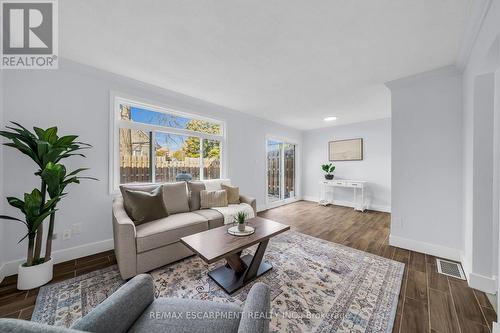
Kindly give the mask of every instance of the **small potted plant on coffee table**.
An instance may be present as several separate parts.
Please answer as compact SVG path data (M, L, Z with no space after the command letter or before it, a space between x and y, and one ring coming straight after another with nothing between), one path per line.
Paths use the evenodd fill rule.
M321 166L322 170L326 173L325 175L325 179L330 180L331 180L334 178L333 171L335 170L335 166L331 163L327 164L324 164Z
M239 232L244 232L245 230L246 225L245 224L246 218L247 216L245 212L241 211L239 212L238 212L235 218L235 222L237 223Z

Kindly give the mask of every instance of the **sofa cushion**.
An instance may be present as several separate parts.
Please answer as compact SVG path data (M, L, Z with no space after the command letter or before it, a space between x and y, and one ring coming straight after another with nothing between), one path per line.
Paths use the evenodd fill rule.
M189 203L190 211L195 211L200 209L200 193L202 190L206 190L205 184L204 183L199 181L193 182L190 181L189 183L188 181Z
M238 204L240 203L239 192L239 187L235 186L228 185L224 184L221 184L221 188L224 190L226 190L227 194L228 204Z
M211 209L203 209L192 212L202 216L208 220L209 225L209 229L211 229L225 225L224 224L224 216L219 212L215 210Z
M162 185L163 191L163 195L165 206L169 215L179 213L189 212L188 192L187 191L186 183L182 181L183 182L167 183Z
M162 189L159 187L151 192L139 191L125 189L130 205L129 209L130 211L129 217L133 220L136 226L144 223L163 218L168 216L167 212L164 206Z
M208 220L202 216L198 214L188 212L171 215L165 218L145 223L136 227L136 234L137 252L139 253L167 245L179 241L182 237L206 230L208 229Z
M224 207L228 205L227 197L227 193L225 190L221 190L211 191L204 190L200 192L200 208L202 209L206 208L219 207Z
M231 185L231 183L230 179L211 179L209 180L203 180L204 185L205 183L206 189L207 190L212 191L217 190L221 190L221 184Z
M133 216L131 214L131 201L126 191L127 190L139 191L148 192L150 193L156 189L160 187L160 185L156 184L146 184L148 185L141 184L137 185L133 184L128 184L126 185L120 185L119 187L123 198L123 202L125 210L129 216L129 217Z

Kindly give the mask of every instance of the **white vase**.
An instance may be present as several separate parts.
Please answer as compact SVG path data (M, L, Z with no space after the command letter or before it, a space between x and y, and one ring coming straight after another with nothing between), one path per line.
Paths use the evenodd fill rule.
M48 261L41 264L28 267L24 266L21 263L18 268L18 276L17 289L22 290L28 290L36 288L43 285L52 280L53 274L53 261L52 259Z
M240 232L244 232L245 230L245 223L238 223L238 231Z

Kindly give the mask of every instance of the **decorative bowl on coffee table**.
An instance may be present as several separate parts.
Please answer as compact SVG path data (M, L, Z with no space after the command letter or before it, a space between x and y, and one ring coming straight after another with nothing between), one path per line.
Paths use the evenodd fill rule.
M255 228L248 225L245 225L245 227L244 231L240 231L240 228L237 226L239 225L236 225L229 228L228 229L228 233L235 236L247 236L252 234L255 232Z

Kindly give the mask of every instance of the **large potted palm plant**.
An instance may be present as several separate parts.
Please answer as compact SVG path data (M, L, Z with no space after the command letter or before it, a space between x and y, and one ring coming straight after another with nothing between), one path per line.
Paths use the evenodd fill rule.
M40 178L40 188L24 194L24 200L13 197L6 198L10 205L20 210L24 219L0 214L0 219L21 222L27 227L27 233L19 242L28 238L28 249L26 262L21 264L18 271L18 289L23 290L35 288L46 283L52 279L53 263L51 251L57 205L66 194L65 189L70 183L78 183L81 178L95 179L90 177L79 177L78 174L87 169L83 168L67 173L61 160L75 156L86 157L78 151L90 148L89 144L76 141L77 135L58 136L56 127L45 129L34 127L34 133L28 130L19 124L13 122L13 126L7 126L8 131L0 131L0 135L9 140L5 145L16 149L29 157L35 162L37 169L34 174ZM50 216L49 228L46 237L45 256L41 255L42 245L44 238L44 232L43 221Z

